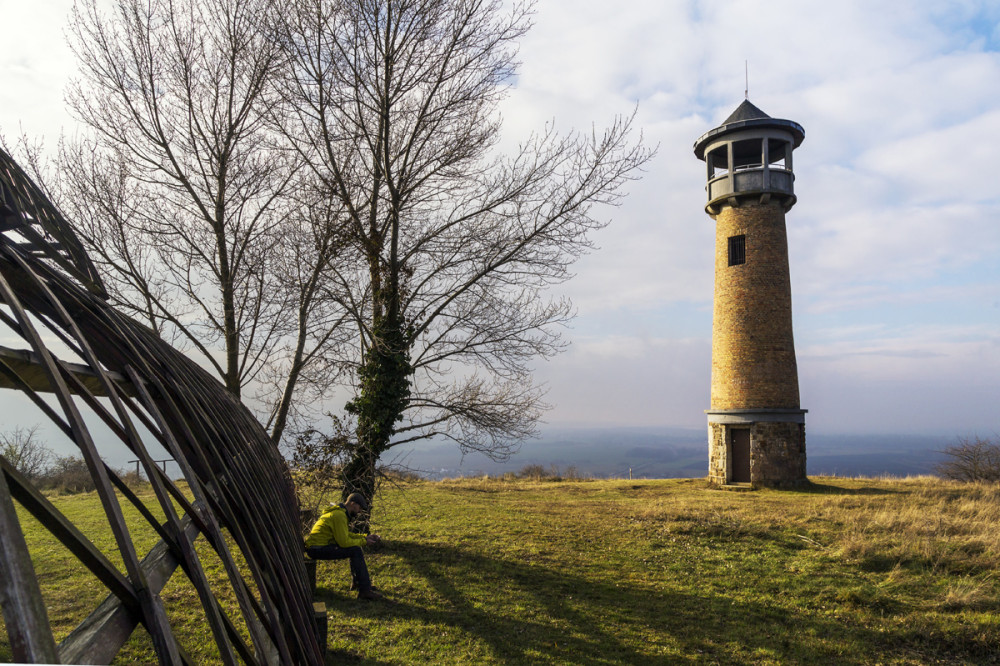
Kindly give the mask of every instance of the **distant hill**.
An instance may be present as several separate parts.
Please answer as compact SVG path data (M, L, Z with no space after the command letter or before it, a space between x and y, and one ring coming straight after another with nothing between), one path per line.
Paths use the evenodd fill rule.
M811 435L807 434L807 466L809 474L847 476L899 476L933 474L936 466L946 457L939 451L955 442L947 437L915 435Z
M518 453L506 462L495 462L481 454L462 455L455 445L449 442L426 442L394 449L387 462L412 470L427 478L436 479L450 477L494 475L518 471L529 465L540 465L548 469L554 466L563 472L572 467L581 475L602 478L627 478L631 472L632 478L695 478L705 476L708 468L706 431L701 429L639 427L635 428L547 428L539 439L525 442ZM870 476L899 476L932 474L936 465L944 457L938 452L950 443L949 438L918 435L853 435L815 434L807 432L807 466L809 475Z

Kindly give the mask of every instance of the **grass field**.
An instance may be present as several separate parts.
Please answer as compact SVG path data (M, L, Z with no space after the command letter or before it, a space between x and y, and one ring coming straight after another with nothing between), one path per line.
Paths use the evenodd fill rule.
M929 478L890 480L816 478L809 490L738 492L710 490L702 480L624 481L540 481L485 479L410 483L387 490L376 507L375 526L386 544L368 557L374 580L388 598L378 602L357 601L349 591L347 562L319 563L317 596L329 609L329 663L415 664L434 663L556 663L589 664L709 663L852 664L1000 663L1000 487L955 484ZM63 634L100 599L54 547L26 521L56 631ZM191 611L170 617L185 646L201 659L212 660L212 642L198 616L192 592L167 587L173 601L192 595ZM148 642L139 636L129 646L122 663L149 660ZM57 500L84 518L92 495ZM0 633L0 661L6 648Z

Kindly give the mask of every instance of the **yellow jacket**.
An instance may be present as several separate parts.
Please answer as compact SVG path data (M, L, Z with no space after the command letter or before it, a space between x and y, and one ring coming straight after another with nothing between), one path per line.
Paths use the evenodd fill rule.
M362 546L366 544L366 538L364 534L348 532L348 519L346 510L343 505L330 505L314 525L305 541L305 546L323 546L335 544L343 548L354 546Z

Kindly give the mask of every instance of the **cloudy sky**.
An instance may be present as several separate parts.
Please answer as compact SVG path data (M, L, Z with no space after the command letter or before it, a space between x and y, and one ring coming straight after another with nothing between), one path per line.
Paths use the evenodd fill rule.
M637 107L637 123L658 153L621 207L606 212L614 221L594 238L601 249L578 262L576 279L564 286L580 312L567 336L570 350L537 369L549 386L550 424L704 426L709 399L714 222L704 213L704 167L692 153L693 140L722 121L744 99L744 61L749 63L749 100L773 117L792 119L805 127L806 137L794 159L798 202L787 217L801 401L812 433L898 432L952 435L1000 432L1000 180L996 166L1000 143L1000 4L995 1L807 1L537 0L534 29L521 45L522 72L503 112L510 137L522 136L554 119L559 129L599 127ZM44 137L53 148L60 131L74 131L61 97L75 66L62 35L71 1L0 0L4 37L0 45L0 133Z

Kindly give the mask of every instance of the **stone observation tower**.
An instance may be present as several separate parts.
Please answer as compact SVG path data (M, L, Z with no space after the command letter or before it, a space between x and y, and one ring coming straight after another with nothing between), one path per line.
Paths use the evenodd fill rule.
M772 118L746 100L720 126L705 133L694 144L695 155L707 163L707 212L716 222L711 401L708 414L709 481L718 485L748 483L753 486L793 486L806 481L805 412L800 406L792 321L791 296L785 214L795 203L792 152L804 139L804 129L794 121Z

